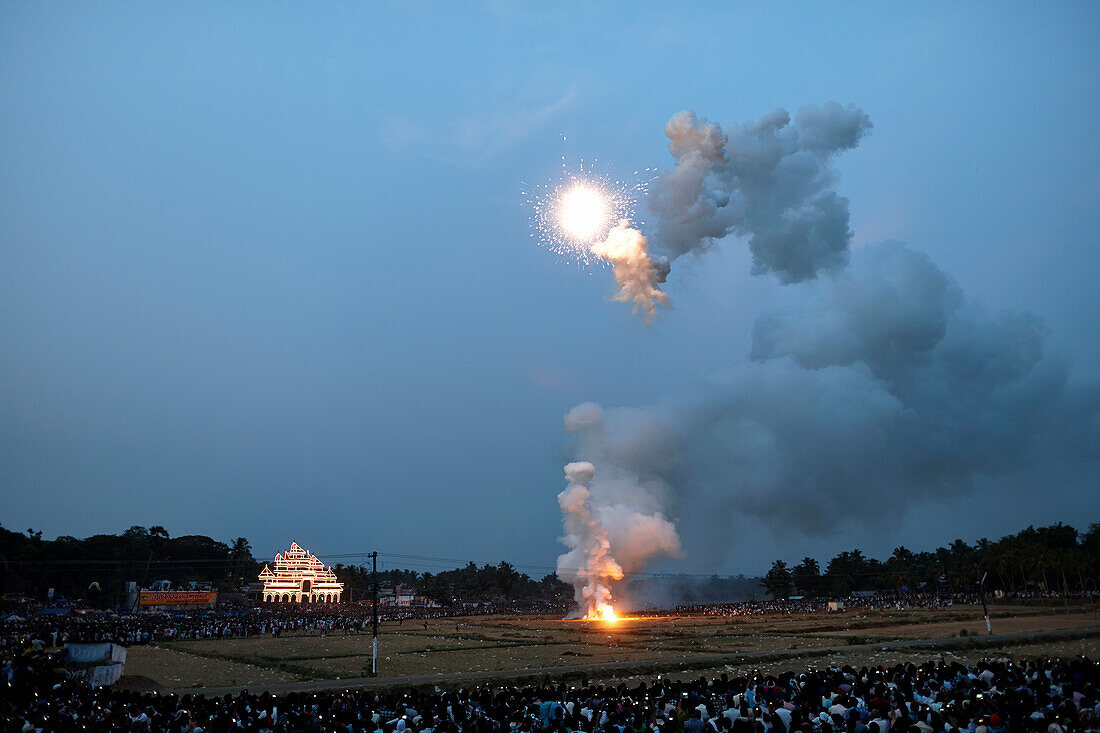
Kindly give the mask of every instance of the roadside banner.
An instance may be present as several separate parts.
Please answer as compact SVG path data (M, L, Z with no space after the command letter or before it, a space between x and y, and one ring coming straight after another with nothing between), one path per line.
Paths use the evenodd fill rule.
M170 606L199 605L214 606L217 601L217 591L180 591L176 592L140 591L139 596L139 606Z

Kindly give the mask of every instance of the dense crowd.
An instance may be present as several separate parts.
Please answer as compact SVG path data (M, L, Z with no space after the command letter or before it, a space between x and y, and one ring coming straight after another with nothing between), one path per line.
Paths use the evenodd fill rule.
M468 691L387 693L368 690L325 693L294 693L284 696L246 693L216 697L163 695L112 690L44 677L17 659L0 670L0 713L7 730L262 731L337 731L381 733L1071 733L1100 730L1100 665L1089 660L1009 662L988 660L972 666L941 661L881 668L833 668L775 675L757 674L682 682L661 679L631 687L598 685L488 688Z
M263 635L279 636L287 633L346 634L360 633L369 626L372 610L370 604L345 604L292 605L268 604L251 608L220 607L216 610L129 614L98 611L60 615L37 613L38 609L24 609L24 615L0 616L0 651L14 649L36 639L49 646L62 645L66 642L114 642L125 646L179 640L241 638ZM793 599L679 606L678 613L734 617L770 614L809 614L829 612L831 600L822 598ZM565 613L568 609L560 604L547 603L517 608L478 604L447 608L432 607L381 608L379 616L381 622L413 622L446 617L498 614L502 612ZM967 594L897 592L839 599L845 608L880 609L925 607L942 608L954 605L978 603L978 597Z
M678 613L723 616L746 616L770 614L800 614L829 613L835 602L844 609L879 610L904 610L917 608L940 609L963 605L977 606L981 604L981 596L975 592L929 591L897 591L862 593L841 597L802 598L798 597L779 600L748 601L728 603L681 605L675 609ZM1067 596L1052 592L1012 593L998 595L998 601L1016 601L1021 603L1059 601L1068 606L1094 607L1100 595L1094 592Z
M856 595L834 598L793 598L778 600L745 601L734 603L682 605L675 610L680 613L722 616L748 616L770 614L800 614L827 613L839 603L839 607L847 609L882 610L902 610L914 608L947 608L957 605L972 605L980 603L980 597L973 593L925 592L897 592Z
M123 615L101 612L64 615L40 615L0 622L0 650L14 648L34 640L40 640L50 646L58 646L68 642L114 642L125 646L162 641L197 639L239 638L265 634L276 635L291 631L314 630L321 632L344 631L359 631L364 622L362 618L344 613L318 611L288 614L259 611L242 614L219 612L156 613Z
M11 614L0 618L0 652L17 648L36 640L47 646L58 646L68 642L112 642L126 646L176 640L243 638L263 635L280 636L286 633L347 634L359 633L370 627L372 609L369 604L334 604L292 605L267 604L261 607L154 613L124 614L103 611L73 612L63 615L35 613ZM382 608L379 612L379 622L412 622L432 619L521 612L531 613L566 612L561 604L518 608L476 605L447 608Z

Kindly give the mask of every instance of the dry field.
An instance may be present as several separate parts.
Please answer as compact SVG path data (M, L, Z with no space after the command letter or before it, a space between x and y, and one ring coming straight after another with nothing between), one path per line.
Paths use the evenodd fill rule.
M757 671L765 673L779 673L787 670L850 665L858 668L865 665L890 666L900 663L922 663L931 659L972 663L987 658L1016 660L1055 657L1065 658L1084 655L1094 659L1100 654L1100 637L1091 637L1076 640L1033 644L1005 645L975 650L890 650L830 651L818 657L806 659L791 658L747 664L727 664L698 667L666 673L667 678L682 680L697 679L701 676L714 677L724 673L735 676ZM648 679L655 675L594 675L593 678L605 683L617 684L621 682L635 684L642 679Z
M722 618L694 616L627 619L614 624L535 617L485 617L382 624L378 672L385 677L440 676L457 673L536 670L664 659L666 671L689 676L736 669L736 663L687 661L681 674L679 661L702 655L765 655L751 662L753 667L793 668L823 663L879 663L933 657L935 650L844 649L848 646L885 643L902 640L958 638L963 630L969 635L985 634L979 607L957 607L945 610L851 611L827 615L775 615L741 618ZM371 650L371 634L314 633L272 638L179 642L128 649L127 682L133 686L160 689L203 687L252 687L301 681L358 678L368 675ZM994 633L1007 634L1100 627L1100 614L1041 611L1034 608L1001 606L993 612ZM1015 639L1003 652L993 649L980 652L952 651L960 660L970 656L1098 653L1095 638L1030 645ZM594 667L592 678L627 679L622 672L603 671Z

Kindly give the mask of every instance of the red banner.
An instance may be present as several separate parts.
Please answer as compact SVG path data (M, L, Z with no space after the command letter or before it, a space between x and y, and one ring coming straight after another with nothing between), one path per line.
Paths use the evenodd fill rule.
M139 596L139 604L143 606L172 605L215 605L217 600L217 591L206 591L194 592L190 591L170 592L140 591Z

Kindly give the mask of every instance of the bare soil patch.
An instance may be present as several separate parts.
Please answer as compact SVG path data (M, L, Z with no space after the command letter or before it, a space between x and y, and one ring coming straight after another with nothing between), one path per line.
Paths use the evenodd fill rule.
M244 687L261 683L294 681L298 678L294 675L245 663L213 658L207 658L154 646L136 646L128 648L125 674L120 682L141 689L171 689L216 686L239 686Z

